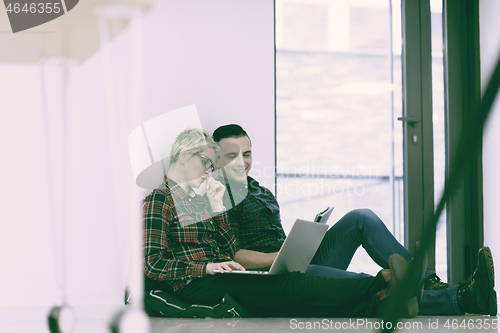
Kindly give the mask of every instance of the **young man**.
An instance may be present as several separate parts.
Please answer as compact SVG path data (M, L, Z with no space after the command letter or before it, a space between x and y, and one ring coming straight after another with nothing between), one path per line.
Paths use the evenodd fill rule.
M230 215L236 236L237 249L234 259L248 269L256 269L269 268L286 237L281 224L279 206L274 194L248 175L252 165L252 147L250 138L240 125L223 125L214 131L213 137L222 149L219 158L220 169L228 186L225 206L232 207ZM388 257L396 252L410 261L413 255L399 244L377 215L367 209L358 209L348 213L329 229L322 242L306 273L310 275L337 278L361 278L367 274L350 272L346 270L357 248L362 245L373 260L383 268L388 268ZM485 247L480 250L478 256L478 267L466 283L454 287L440 281L436 273L427 268L424 280L424 291L420 306L420 315L459 315L467 313L496 315L496 293L494 289L494 279L493 262L489 248Z

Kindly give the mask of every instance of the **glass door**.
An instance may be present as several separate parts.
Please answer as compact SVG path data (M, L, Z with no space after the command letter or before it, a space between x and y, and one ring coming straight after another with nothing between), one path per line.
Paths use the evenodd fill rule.
M356 208L369 208L379 216L398 240L412 250L410 233L414 234L408 223L414 223L417 229L423 227L423 214L416 223L411 221L408 210L420 210L423 203L417 203L407 194L410 190L404 180L423 187L422 169L417 176L405 177L405 172L416 173L410 166L409 172L403 161L412 155L410 163L422 165L423 159L433 169L432 105L428 107L430 120L416 125L396 119L408 116L403 110L406 98L412 98L403 87L403 81L410 78L415 85L414 72L409 71L410 77L403 77L402 38L416 38L403 34L402 1L396 0L276 0L276 48L277 196L281 207L283 227L288 231L296 218L311 219L320 210L329 206L336 207L329 223L334 223L346 213ZM379 269L363 251L357 251L349 270L376 273ZM430 139L430 157L420 149L408 149L414 134L410 133L414 127L418 128L417 143L425 134L426 145ZM441 134L436 137L441 138L444 131L443 116L434 115L434 122ZM441 65L441 88L442 84L442 53L435 52L435 62ZM440 24L433 24L433 36L440 34ZM430 82L427 100L423 102L431 102L432 93ZM432 77L439 79L439 69ZM441 155L445 148L435 148ZM433 204L433 185L430 201ZM420 107L417 117L422 118ZM434 9L432 13L438 13L440 8ZM420 191L420 201L425 195Z
M277 195L281 207L283 224L287 232L296 218L311 219L320 210L329 206L336 207L330 220L333 224L346 213L357 208L369 208L377 214L400 242L404 242L403 144L402 123L395 119L402 116L401 35L401 5L399 1L377 0L276 0L276 94L277 124ZM380 269L363 251L358 251L349 269L373 273Z

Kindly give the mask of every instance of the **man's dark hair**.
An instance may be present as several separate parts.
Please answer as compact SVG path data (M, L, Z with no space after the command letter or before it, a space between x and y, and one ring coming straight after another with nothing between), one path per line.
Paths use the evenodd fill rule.
M251 141L250 138L247 133L240 125L234 124L230 124L228 125L224 125L219 127L214 131L213 136L214 141L218 143L221 140L227 138L237 138L245 136L249 139L251 145Z

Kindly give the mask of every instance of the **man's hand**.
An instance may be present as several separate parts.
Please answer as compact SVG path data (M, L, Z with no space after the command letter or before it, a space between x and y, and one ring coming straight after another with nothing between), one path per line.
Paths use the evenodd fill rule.
M213 263L209 263L206 267L206 273L211 275L215 274L214 270L218 270L220 273L229 272L236 270L244 271L246 269L241 265L233 261L227 261L229 262Z
M216 180L213 177L209 176L206 179L206 195L211 207L214 212L219 212L223 210L222 198L225 190L225 186L220 182Z

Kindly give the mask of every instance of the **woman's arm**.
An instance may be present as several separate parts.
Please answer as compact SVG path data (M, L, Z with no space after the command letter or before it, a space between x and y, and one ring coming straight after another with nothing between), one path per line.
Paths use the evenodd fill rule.
M175 206L172 198L161 192L155 191L146 198L143 208L145 229L144 230L144 252L145 257L144 266L144 271L147 277L157 280L189 279L196 277L202 277L206 275L207 261L178 260L172 257L168 240L168 234L172 224L176 218ZM190 255L186 252L186 258Z

